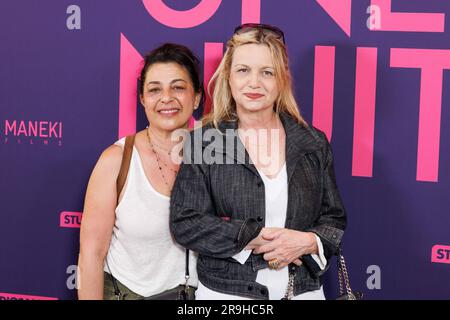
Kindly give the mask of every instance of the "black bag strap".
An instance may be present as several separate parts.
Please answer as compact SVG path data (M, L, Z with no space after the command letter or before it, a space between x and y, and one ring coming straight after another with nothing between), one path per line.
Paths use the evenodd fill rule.
M362 292L356 292L352 290L349 277L347 268L344 256L342 252L342 248L343 247L339 246L336 254L337 256L338 281L339 283L339 293L340 297L347 297L347 300L360 300L363 296Z
M188 287L188 281L190 277L189 272L189 249L186 249L186 260L185 273L185 277L186 281L185 286Z
M113 276L108 264L107 259L106 261L107 265L110 272L110 276L113 284L114 289L114 293L116 297L117 300L121 300L122 296L122 294L118 286L117 281L114 276Z

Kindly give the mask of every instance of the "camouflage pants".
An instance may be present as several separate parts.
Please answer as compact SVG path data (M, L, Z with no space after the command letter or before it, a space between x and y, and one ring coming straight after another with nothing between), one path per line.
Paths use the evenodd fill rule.
M118 300L116 295L115 294L114 287L111 275L109 273L105 272L104 273L104 300ZM116 279L116 282L121 294L120 300L140 300L144 298L143 296L137 294L130 290Z

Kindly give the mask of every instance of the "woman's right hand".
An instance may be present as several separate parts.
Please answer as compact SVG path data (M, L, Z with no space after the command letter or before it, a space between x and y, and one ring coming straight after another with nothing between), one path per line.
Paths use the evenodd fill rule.
M284 228L276 228L266 227L268 228L263 228L260 232L258 236L248 243L248 244L245 249L249 250L253 250L257 248L266 244L270 243L271 241L264 238L265 235L271 234Z
M266 245L275 240L273 236L275 234L279 234L283 229L289 231L288 229L282 228L263 228L257 237L252 240L246 247L245 249L254 250L259 254L258 249ZM281 262L277 268L278 270L283 268L291 263L293 263L298 266L301 266L302 264L301 260L297 256L292 259L284 260L280 258Z

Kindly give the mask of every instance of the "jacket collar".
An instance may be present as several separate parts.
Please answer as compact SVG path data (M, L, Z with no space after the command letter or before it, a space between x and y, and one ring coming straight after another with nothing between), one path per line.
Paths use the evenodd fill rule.
M286 136L286 159L288 178L292 176L295 166L299 158L308 153L311 153L321 148L320 138L319 137L315 130L310 127L304 127L297 122L293 117L286 113L282 112L279 116L284 128ZM233 154L225 150L225 144L223 144L223 150L215 150L226 155L234 158L234 160L241 159L245 159L244 165L254 173L259 175L254 165L249 162L250 158L246 150L237 134L238 122L237 120L223 121L218 124L218 130L222 132L222 134L228 135L232 134L235 141Z
M315 151L321 148L319 137L312 127L305 127L299 124L296 120L286 113L281 113L280 118L284 127L286 135L286 161L288 181L290 181L295 169L298 160L304 155Z

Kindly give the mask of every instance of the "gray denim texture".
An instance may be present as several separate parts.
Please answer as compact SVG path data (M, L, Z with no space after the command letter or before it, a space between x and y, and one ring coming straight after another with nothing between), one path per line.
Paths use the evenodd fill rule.
M170 208L170 228L177 242L189 249L199 253L197 268L199 279L206 287L218 292L258 299L269 299L267 287L256 282L257 271L269 267L262 255L252 254L243 266L231 257L243 250L248 243L257 236L265 224L265 198L264 183L236 134L237 120L219 123L218 130L225 136L234 131L235 146L232 152L225 148L226 144L221 142L222 148L214 148L213 154L236 160L234 164L228 164L230 159L219 164L194 163L193 156L204 151L213 142L204 140L200 144L193 141L196 130L204 130L212 127L205 127L192 131L185 147L190 147L181 166L172 192ZM329 267L330 259L336 252L341 242L346 224L346 213L338 191L333 165L333 157L330 145L324 133L312 127L302 127L289 115L281 112L280 117L286 133L286 160L288 180L288 204L285 228L308 232L313 232L320 237L328 264L322 272L310 255L302 257L303 265L298 267L293 264L289 266L291 272L296 274L294 285L294 295L319 289L322 284L322 275ZM243 151L244 162L238 161L242 156Z

